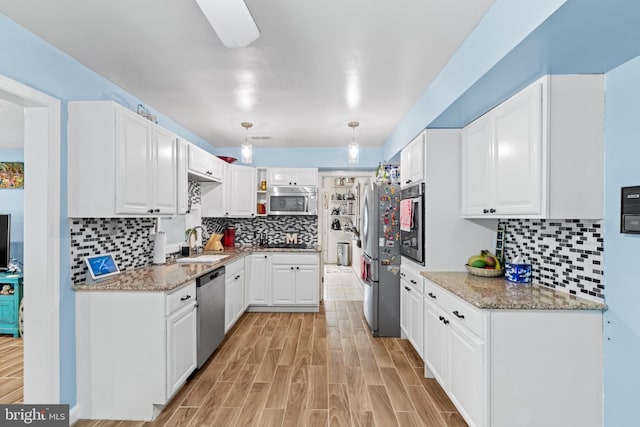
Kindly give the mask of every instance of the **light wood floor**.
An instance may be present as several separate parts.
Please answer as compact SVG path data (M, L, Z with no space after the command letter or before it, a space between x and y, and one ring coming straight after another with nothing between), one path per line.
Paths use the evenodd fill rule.
M228 335L221 347L212 358L182 389L153 423L106 421L79 421L79 427L132 426L326 426L421 426L438 427L466 425L437 383L423 377L423 362L407 341L395 338L372 338L362 315L361 301L326 301L320 313L246 313Z
M23 342L22 338L17 338L7 335L0 335L0 404L4 404L19 403L23 401L23 379L24 375L23 368Z

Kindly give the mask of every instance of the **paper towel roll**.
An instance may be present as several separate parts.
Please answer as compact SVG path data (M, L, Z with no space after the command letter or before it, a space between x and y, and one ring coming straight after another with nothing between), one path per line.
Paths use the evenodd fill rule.
M153 256L153 264L165 264L166 258L166 233L161 231L160 231L155 234Z

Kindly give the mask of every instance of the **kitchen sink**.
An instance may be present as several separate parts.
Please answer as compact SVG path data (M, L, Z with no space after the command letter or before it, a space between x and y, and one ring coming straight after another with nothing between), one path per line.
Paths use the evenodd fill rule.
M175 261L178 263L213 263L221 260L230 256L231 255L201 255L197 256L180 258Z

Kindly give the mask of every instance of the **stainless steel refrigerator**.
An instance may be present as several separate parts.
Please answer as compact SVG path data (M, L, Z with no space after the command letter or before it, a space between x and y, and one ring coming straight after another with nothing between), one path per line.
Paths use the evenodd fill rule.
M399 225L400 217L400 189L398 185L370 183L365 189L362 206L361 224L361 236L363 252L363 269L362 278L364 282L364 314L373 336L400 337L400 229Z

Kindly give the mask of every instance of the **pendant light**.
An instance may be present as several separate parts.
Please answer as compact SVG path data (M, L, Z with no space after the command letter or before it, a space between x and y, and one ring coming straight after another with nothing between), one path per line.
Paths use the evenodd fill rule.
M353 164L359 163L359 145L356 141L355 134L355 128L359 126L359 121L352 121L347 123L348 126L352 128L352 141L348 145L348 163Z
M245 130L245 140L243 144L242 142L241 149L241 162L247 164L251 164L253 161L253 149L252 144L248 142L248 129L252 127L254 123L248 122L242 122L241 125Z

